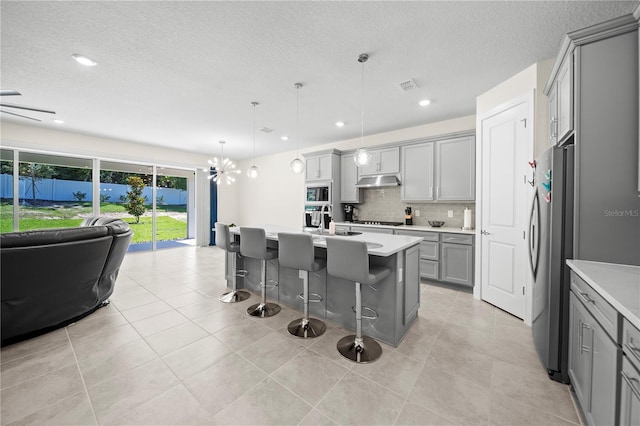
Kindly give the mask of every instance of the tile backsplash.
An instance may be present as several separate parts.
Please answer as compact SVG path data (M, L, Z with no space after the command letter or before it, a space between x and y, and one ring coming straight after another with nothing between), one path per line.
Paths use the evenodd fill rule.
M371 220L404 222L405 218L404 209L411 206L413 215L413 225L429 226L427 220L440 220L445 222L444 227L462 227L464 207L468 207L472 212L472 226L475 226L475 202L461 203L446 203L442 202L428 203L412 203L400 200L400 187L387 187L383 188L370 188L362 190L363 202L354 205L358 210L358 220ZM448 211L453 211L453 217L448 217ZM420 217L416 216L415 211L420 210Z

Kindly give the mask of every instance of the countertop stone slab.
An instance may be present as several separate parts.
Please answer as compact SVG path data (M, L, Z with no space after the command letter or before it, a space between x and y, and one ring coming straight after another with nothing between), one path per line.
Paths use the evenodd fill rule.
M631 323L640 330L640 266L626 265L580 260L567 260L567 265L581 278L586 282Z
M392 226L388 225L380 225L364 224L349 222L336 222L336 225L341 226L351 226L364 227L383 228L401 230L407 230L424 231L446 233L457 233L464 234L475 235L476 231L475 229L469 230L464 230L460 228L454 227L433 227L429 226L409 225Z
M327 233L323 234L312 234L314 238L314 246L326 248L326 238L342 238L351 240L364 241L374 244L368 248L368 253L371 255L387 257L420 243L422 238L413 236L397 235L374 233L363 233L359 235L347 236L332 236ZM255 227L265 228L266 238L277 241L277 234L280 232L301 232L301 230L274 225L256 225ZM239 227L230 228L230 232L236 234L240 233Z

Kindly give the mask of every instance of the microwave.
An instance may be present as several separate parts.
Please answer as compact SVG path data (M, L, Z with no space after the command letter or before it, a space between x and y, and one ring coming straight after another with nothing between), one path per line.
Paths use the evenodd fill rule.
M317 183L319 184L307 185L306 188L306 196L305 201L308 203L327 203L331 201L331 183Z

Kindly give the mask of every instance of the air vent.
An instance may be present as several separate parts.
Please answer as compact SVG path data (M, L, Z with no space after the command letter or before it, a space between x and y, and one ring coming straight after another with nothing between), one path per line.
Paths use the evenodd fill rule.
M414 80L412 79L408 79L408 80L398 83L399 88L404 91L409 91L418 88L418 87Z
M266 133L270 133L274 132L274 130L267 127L264 127L259 129L260 131Z

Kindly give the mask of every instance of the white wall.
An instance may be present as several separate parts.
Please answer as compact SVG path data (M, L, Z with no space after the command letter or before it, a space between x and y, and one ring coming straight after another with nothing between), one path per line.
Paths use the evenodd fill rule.
M253 164L252 159L238 163L243 173L237 180L237 186L221 186L218 193L220 221L242 225L250 225L271 224L294 228L302 228L304 201L304 174L296 175L290 171L289 164L295 157L295 151L282 153L256 158L255 164L259 169L259 177L255 180L248 178L244 172ZM410 140L475 129L475 116L471 115L450 120L368 136L364 140L365 146L370 147L393 142ZM360 147L360 137L317 146L304 150L301 154L334 148L342 151Z
M1 121L0 126L3 146L46 151L54 153L77 155L151 164L179 167L201 167L207 164L208 156L190 152L157 147L151 145L88 135L19 124L13 122Z
M477 97L476 106L476 116L481 117L490 111L510 100L533 90L535 94L535 106L534 153L536 156L548 147L549 128L548 123L548 98L544 95L543 90L556 58L552 58L541 62L534 64L488 91Z

